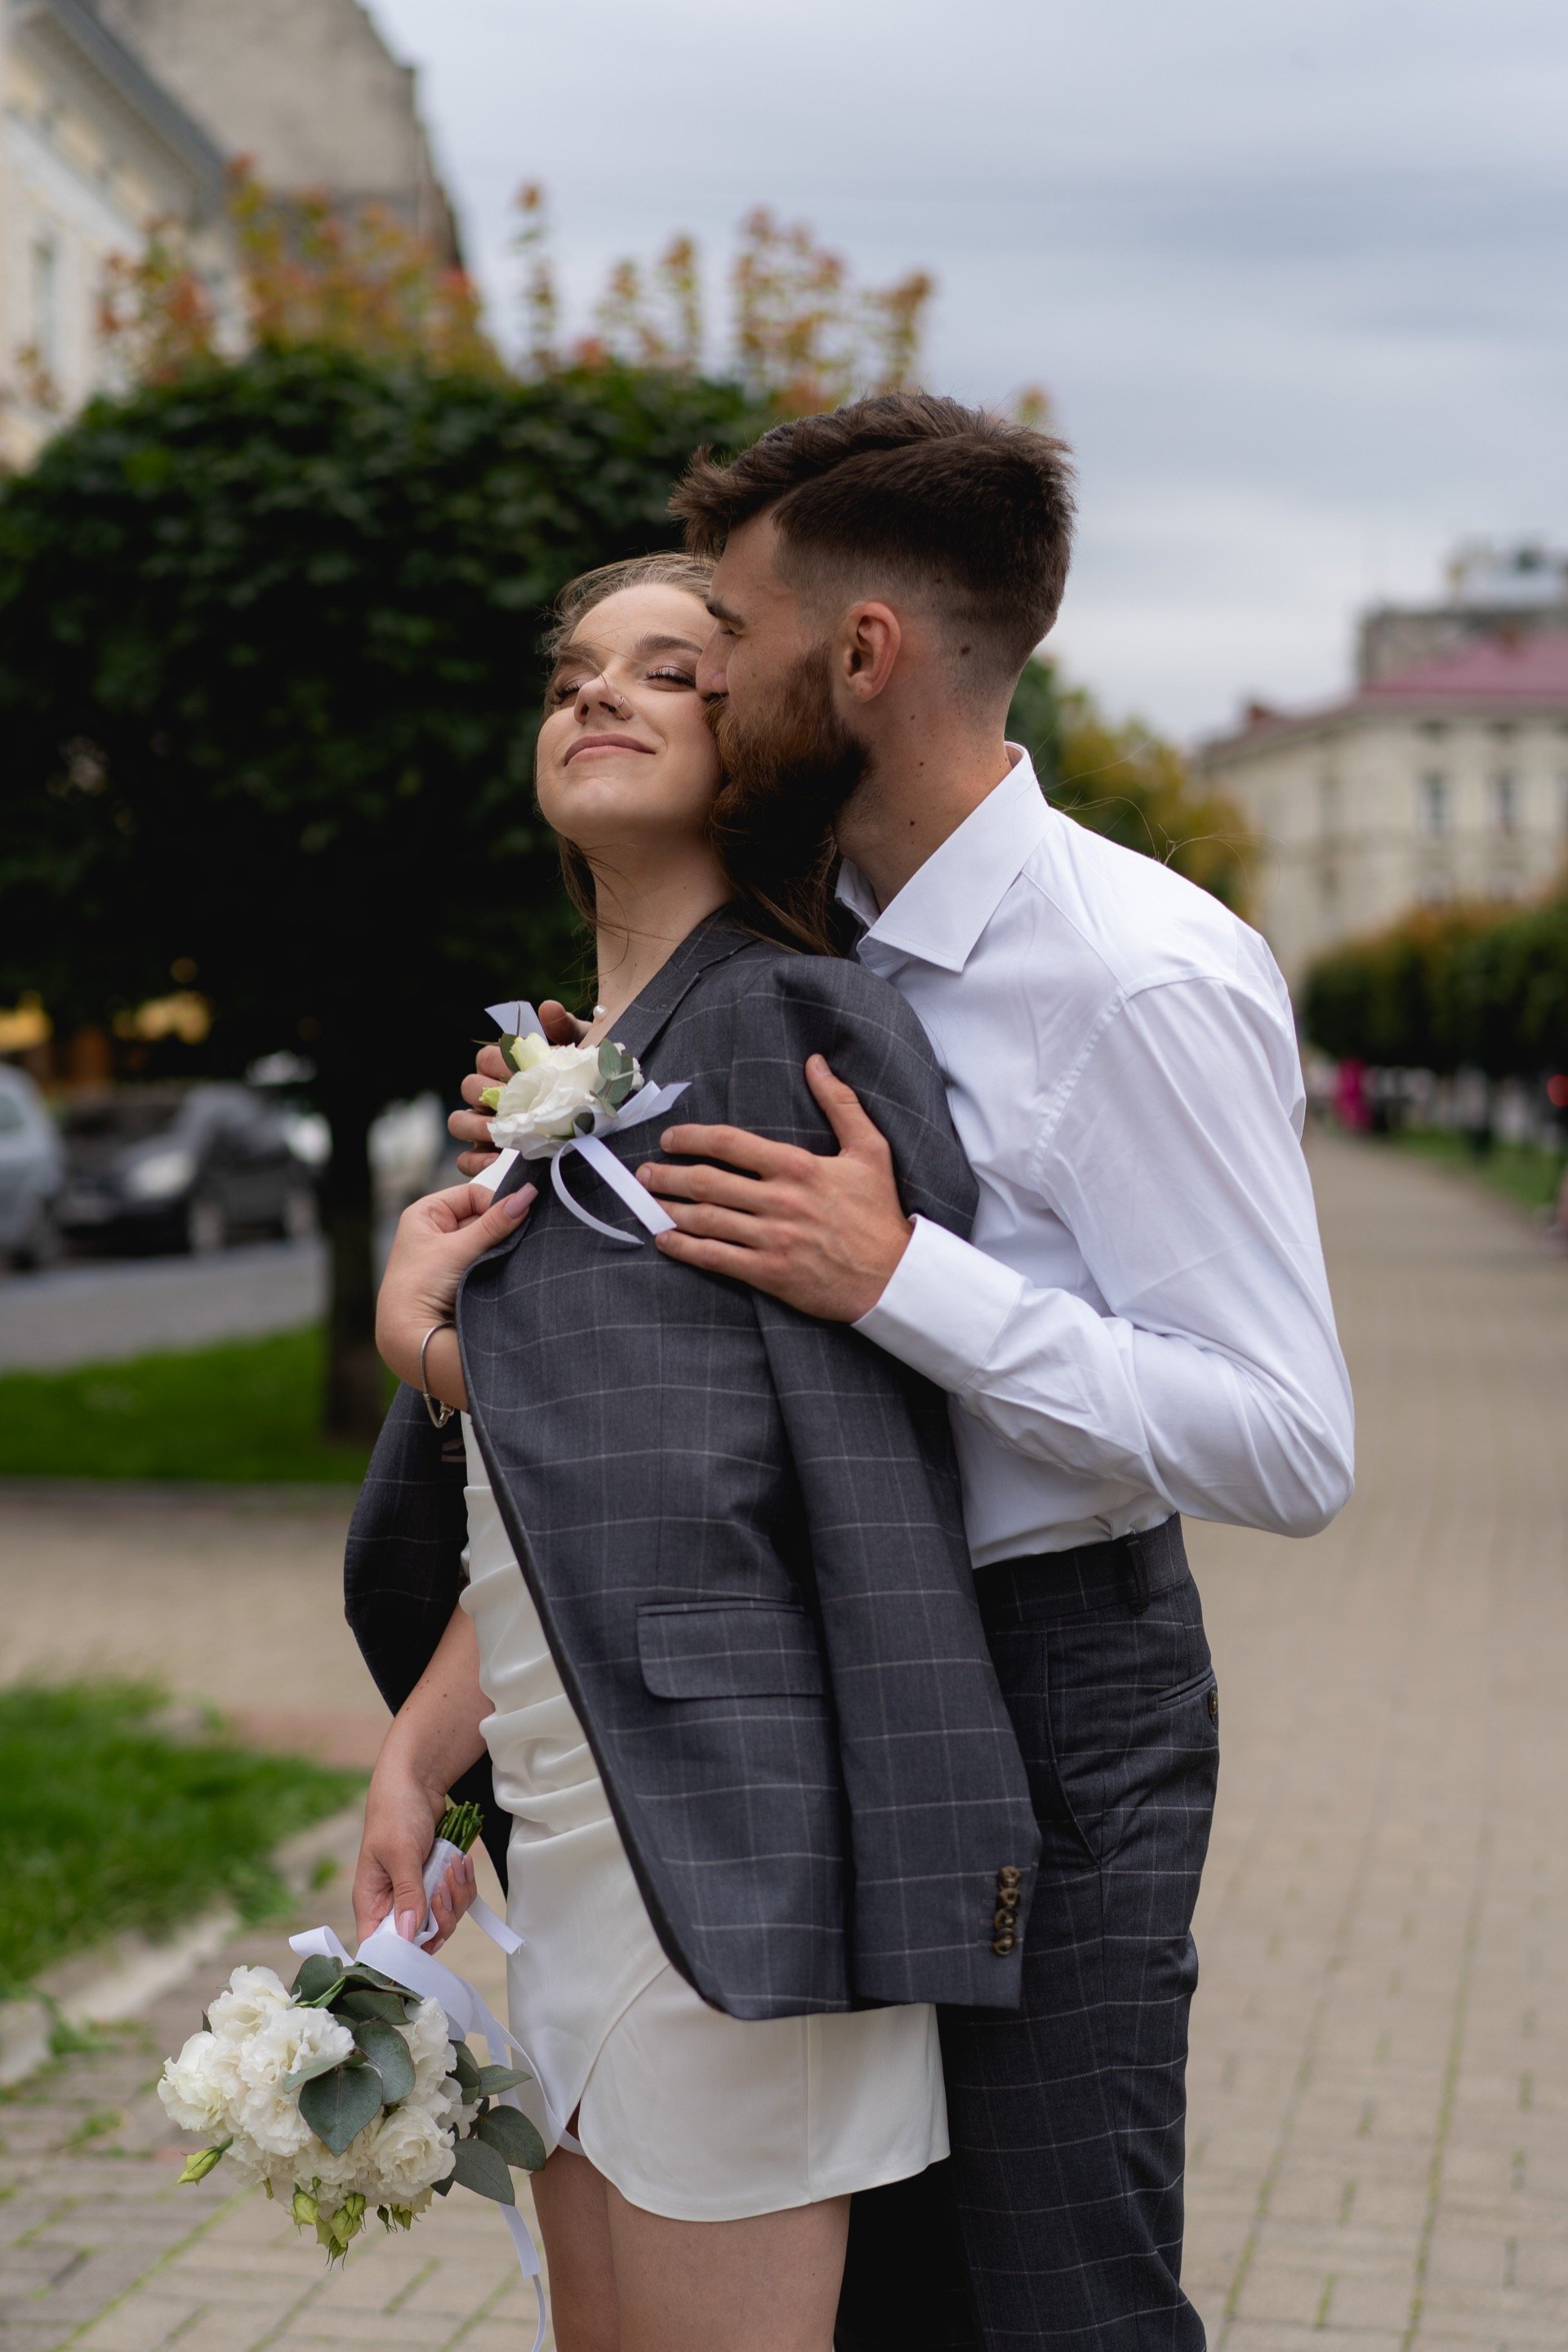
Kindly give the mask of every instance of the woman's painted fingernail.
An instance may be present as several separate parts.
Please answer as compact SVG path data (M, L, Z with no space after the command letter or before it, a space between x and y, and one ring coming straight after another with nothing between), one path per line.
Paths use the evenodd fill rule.
M537 1187L529 1184L506 1196L502 1204L506 1214L513 1220L521 1218L537 1199Z
M398 1913L396 1923L396 1934L405 1940L414 1941L417 1929L417 1916L412 1910Z

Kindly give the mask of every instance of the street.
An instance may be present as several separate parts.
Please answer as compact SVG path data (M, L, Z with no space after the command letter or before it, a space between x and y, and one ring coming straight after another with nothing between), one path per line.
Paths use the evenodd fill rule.
M1187 1530L1219 1670L1224 1758L1218 1813L1197 1927L1203 1973L1193 2025L1187 2278L1215 2352L1415 2352L1415 2347L1554 2347L1568 2342L1568 1860L1559 1818L1568 1774L1568 1619L1563 1576L1568 1521L1568 1272L1521 1218L1459 1180L1392 1151L1320 1138L1312 1164L1361 1421L1359 1493L1335 1527L1306 1544L1203 1526ZM73 2058L10 2098L0 2123L0 2233L8 2287L0 2337L15 2352L257 2352L363 2345L524 2352L532 2315L501 2231L472 2199L454 2198L405 2240L368 2242L332 2280L276 2209L211 2182L175 2191L173 2138L147 2086L221 1973L216 1963L158 2006L142 2036ZM217 1696L255 1727L310 1745L372 1746L379 1710L338 1618L338 1556L346 1507L247 1496L171 1505L152 1495L125 1508L68 1490L0 1497L0 1673L159 1662L182 1691ZM490 1951L467 1928L465 1966L495 1985ZM277 1938L250 1934L233 1957L273 1956Z
M15 1273L0 1277L0 1370L56 1370L295 1328L321 1314L325 1294L326 1251L319 1236L301 1240L260 1243L199 1256L170 1255L79 1261L40 1273Z

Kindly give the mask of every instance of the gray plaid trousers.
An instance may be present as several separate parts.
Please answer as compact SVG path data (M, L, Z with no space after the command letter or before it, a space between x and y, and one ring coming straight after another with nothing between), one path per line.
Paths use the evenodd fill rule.
M952 2159L923 2178L857 2199L837 2345L847 2352L1203 2352L1204 2326L1180 2287L1187 2021L1197 1969L1190 1927L1209 1834L1217 1771L1217 1692L1196 1593L1175 1519L1140 1540L1149 1570L1149 1601L1062 1590L1022 1564L977 1572L987 1637L1028 1770L1043 1841L1020 2010L1005 2015L953 2007L941 2012Z

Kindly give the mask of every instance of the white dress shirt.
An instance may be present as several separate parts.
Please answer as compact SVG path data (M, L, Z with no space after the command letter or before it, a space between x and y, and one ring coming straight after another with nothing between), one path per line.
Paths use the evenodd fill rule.
M971 1244L921 1218L886 1291L856 1328L950 1392L975 1564L1101 1540L1153 1527L1173 1512L1302 1536L1324 1527L1351 1493L1353 1409L1331 1307L1301 1137L1305 1100L1289 1000L1266 943L1216 900L1152 859L1119 847L1048 806L1026 753L1012 746L1012 770L880 912L859 871L846 863L839 895L868 925L858 952L912 1004L942 1064L956 1129L980 1184Z

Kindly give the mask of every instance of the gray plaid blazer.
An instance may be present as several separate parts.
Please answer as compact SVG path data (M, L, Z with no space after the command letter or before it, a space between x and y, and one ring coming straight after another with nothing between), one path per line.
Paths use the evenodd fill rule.
M567 1214L547 1184L524 1227L468 1271L456 1311L470 1412L493 1489L571 1700L583 1724L656 1931L674 1965L714 2006L745 2019L924 2000L1007 2008L1018 2001L1025 1939L1000 1937L998 1890L1017 1876L1026 1917L1038 1840L1026 1774L992 1665L974 1595L943 1397L847 1327L811 1320L741 1284L607 1242ZM854 963L793 954L758 940L721 914L691 934L616 1027L652 1078L690 1082L676 1117L733 1124L818 1151L835 1147L803 1076L814 1050L856 1089L892 1147L905 1206L963 1232L974 1198L924 1033L895 991ZM397 1705L438 1640L460 1585L462 1455L403 1391L384 1430L351 1531L346 1574L349 1619L386 1696ZM641 1233L579 1159L568 1179L597 1214ZM653 1129L611 1146L632 1165L658 1148Z

